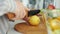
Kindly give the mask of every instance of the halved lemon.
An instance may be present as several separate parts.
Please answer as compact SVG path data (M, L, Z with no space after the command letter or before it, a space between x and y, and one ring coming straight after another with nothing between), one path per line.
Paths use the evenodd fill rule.
M50 23L51 28L54 30L60 29L60 21L57 19L53 19L49 21Z

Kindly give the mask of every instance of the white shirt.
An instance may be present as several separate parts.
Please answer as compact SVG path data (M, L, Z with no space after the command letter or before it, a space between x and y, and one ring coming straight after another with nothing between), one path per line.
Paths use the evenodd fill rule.
M8 23L9 22L8 19L5 18L5 16L1 16L8 12L13 12L15 10L16 6L16 4L14 0L0 0L0 34L6 34L7 31L9 26Z
M16 6L16 4L14 0L0 0L0 15L2 15L8 12L11 12L15 10Z

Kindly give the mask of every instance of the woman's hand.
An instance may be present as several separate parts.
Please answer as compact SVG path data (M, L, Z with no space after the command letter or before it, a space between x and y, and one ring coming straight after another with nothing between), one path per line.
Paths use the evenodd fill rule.
M13 20L17 20L22 19L28 14L26 13L30 10L28 8L24 7L22 3L19 2L21 1L16 1L16 5L17 5L15 12L14 12L16 16L15 15L15 19L14 17Z

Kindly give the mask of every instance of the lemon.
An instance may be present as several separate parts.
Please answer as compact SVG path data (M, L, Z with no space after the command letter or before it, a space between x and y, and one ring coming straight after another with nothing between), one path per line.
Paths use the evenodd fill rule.
M35 16L31 16L29 20L29 23L32 25L38 25L40 22L40 18L38 16L34 15Z
M60 21L57 19L53 19L49 21L50 23L50 25L53 30L56 30L60 29Z

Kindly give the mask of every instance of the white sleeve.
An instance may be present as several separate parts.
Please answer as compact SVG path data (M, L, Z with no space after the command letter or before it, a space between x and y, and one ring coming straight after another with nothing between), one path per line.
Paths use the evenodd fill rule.
M1 16L8 12L13 12L15 10L16 6L16 4L14 0L1 0L0 3L0 16Z
M7 3L8 7L8 11L12 12L15 11L16 5L16 1L12 0L6 0L6 1L8 4Z

